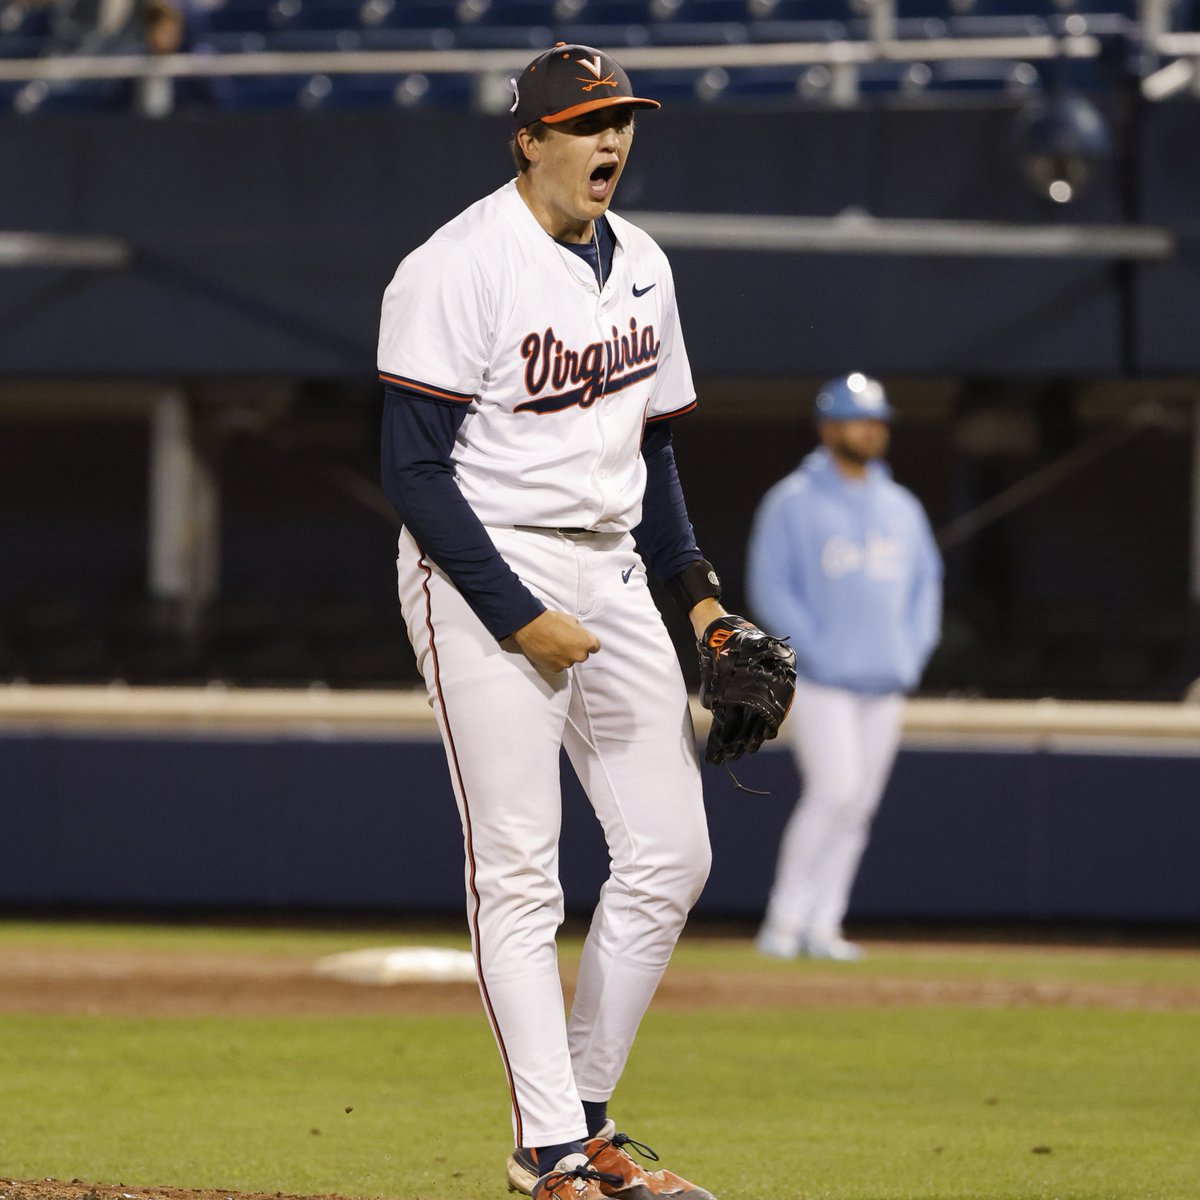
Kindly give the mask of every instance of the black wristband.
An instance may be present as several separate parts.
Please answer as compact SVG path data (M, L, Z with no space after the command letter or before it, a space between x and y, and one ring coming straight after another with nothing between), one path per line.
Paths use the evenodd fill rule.
M664 582L664 586L671 598L685 615L702 600L709 598L721 598L721 586L720 581L711 563L702 559L690 564L677 574Z

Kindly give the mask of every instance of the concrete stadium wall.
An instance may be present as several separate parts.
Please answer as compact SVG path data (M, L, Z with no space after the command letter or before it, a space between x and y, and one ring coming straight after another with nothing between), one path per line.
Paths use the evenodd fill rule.
M163 700L151 728L90 730L42 716L24 723L0 717L0 818L5 854L0 879L0 905L102 908L374 911L451 914L462 909L461 838L440 746L424 724L382 737L376 727L322 725L302 692L292 702L290 729L267 728L251 692L232 718L243 730L180 727ZM1030 737L1028 722L971 733L972 706L913 702L906 738L853 895L851 918L1194 923L1200 920L1200 873L1195 870L1195 847L1200 844L1200 741L1186 736L1153 743L1129 722L1081 739ZM755 917L763 910L780 834L798 787L789 755L772 745L737 771L745 784L771 790L768 799L740 794L720 769L706 767L706 795L716 864L697 911L710 916ZM567 907L585 913L594 901L606 864L598 826L569 770L565 774L562 856ZM1136 716L1169 706L1081 706L1077 709L1121 709ZM931 729L960 742L930 746ZM371 698L345 698L365 713ZM1009 714L1038 706L1010 705Z

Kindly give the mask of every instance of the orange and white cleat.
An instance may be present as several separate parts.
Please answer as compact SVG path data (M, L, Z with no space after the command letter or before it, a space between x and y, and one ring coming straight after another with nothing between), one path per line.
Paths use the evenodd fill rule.
M620 1175L607 1175L593 1167L586 1156L581 1154L570 1154L561 1160L554 1169L537 1179L532 1186L532 1200L604 1200L606 1193L600 1190L606 1183L610 1186L620 1183Z
M588 1183L598 1189L597 1193L612 1200L656 1200L661 1197L667 1200L715 1200L711 1193L664 1169L649 1171L634 1159L626 1148L653 1162L659 1161L658 1156L651 1148L616 1130L610 1119L595 1137L585 1143L586 1165L601 1177ZM575 1199L576 1193L571 1191L540 1193L534 1191L541 1182L535 1158L529 1149L517 1149L507 1161L509 1190L533 1196L538 1200L549 1200L549 1196Z

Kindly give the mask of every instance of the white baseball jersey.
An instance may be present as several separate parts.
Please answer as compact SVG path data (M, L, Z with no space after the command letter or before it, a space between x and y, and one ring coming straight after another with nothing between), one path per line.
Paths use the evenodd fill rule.
M547 235L520 196L514 179L455 217L401 263L383 300L378 362L382 379L438 399L471 406L460 428L452 455L459 490L486 526L525 525L625 532L639 524L646 472L639 450L646 420L681 414L695 405L695 390L679 327L673 281L665 255L647 234L614 214L607 216L617 240L611 270L601 290L591 265Z

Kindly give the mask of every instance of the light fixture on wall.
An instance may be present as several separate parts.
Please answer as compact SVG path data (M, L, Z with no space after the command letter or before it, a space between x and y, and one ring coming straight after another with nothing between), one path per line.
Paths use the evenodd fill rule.
M1047 96L1028 102L1017 115L1016 136L1022 169L1028 182L1038 194L1058 204L1068 204L1075 200L1087 186L1097 166L1109 158L1112 152L1112 138L1105 118L1097 107L1081 95L1056 89Z

